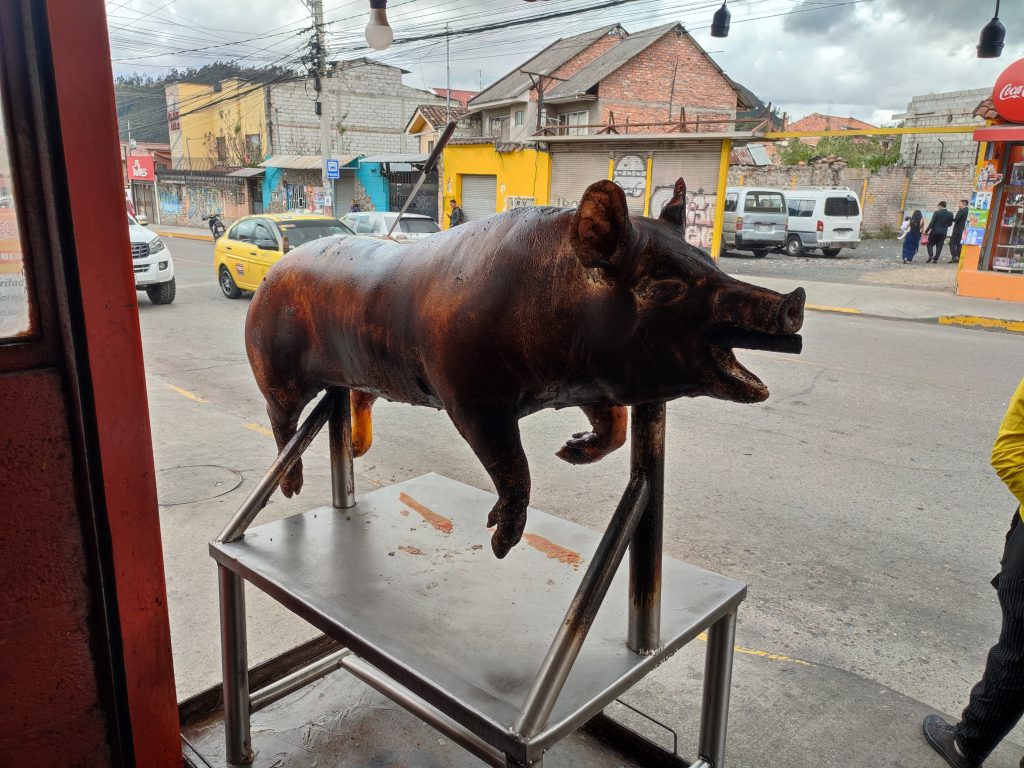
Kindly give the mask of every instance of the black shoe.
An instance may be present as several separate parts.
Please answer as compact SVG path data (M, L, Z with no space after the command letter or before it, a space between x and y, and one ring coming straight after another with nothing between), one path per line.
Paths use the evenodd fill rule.
M926 741L941 755L952 768L981 768L982 762L972 760L961 754L955 741L955 732L954 727L950 725L939 716L931 713L923 720L923 730Z

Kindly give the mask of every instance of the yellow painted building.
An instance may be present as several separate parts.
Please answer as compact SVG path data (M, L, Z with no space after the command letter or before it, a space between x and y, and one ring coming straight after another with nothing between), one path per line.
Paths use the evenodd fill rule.
M266 103L267 91L266 86L238 79L227 79L215 85L181 82L165 86L170 145L173 167L200 170L254 166L264 159L268 145Z
M489 136L476 139L462 138L446 147L443 154L442 200L443 208L440 224L445 229L449 227L450 200L457 200L469 220L523 206L548 204L550 184L550 154L533 148L498 146Z

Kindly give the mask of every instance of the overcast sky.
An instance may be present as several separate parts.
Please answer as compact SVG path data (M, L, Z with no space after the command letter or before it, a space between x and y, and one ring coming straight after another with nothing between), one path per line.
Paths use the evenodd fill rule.
M627 0L610 7L561 19L473 35L451 35L450 48L452 87L474 90L495 80L556 39L617 21L631 31L679 20L733 78L797 118L813 111L854 116L877 124L904 110L912 95L991 86L1001 69L1024 55L1024 1L1003 2L1000 17L1007 30L1007 45L1000 59L980 60L974 55L979 33L993 13L995 0L862 0L840 4L841 0L729 0L733 25L728 39L710 38L708 27L720 0ZM232 58L261 65L296 62L307 35L309 12L301 0L107 0L115 71L159 74L169 65L185 66ZM420 34L443 33L446 23L455 31L480 24L596 5L602 0L549 0L529 4L520 0L391 0L389 14L397 41ZM404 82L417 88L445 85L445 39L402 44L380 54L366 50L361 34L368 15L366 0L324 0L332 59L369 55L410 70Z

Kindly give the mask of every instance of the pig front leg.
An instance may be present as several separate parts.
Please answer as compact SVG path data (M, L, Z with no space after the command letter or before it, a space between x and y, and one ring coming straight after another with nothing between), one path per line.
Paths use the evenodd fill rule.
M447 409L453 422L491 477L499 497L488 516L487 525L497 527L491 539L492 549L500 560L521 540L526 523L531 484L529 467L521 442L517 416L512 408L497 410L493 405L483 406L454 404Z
M587 405L580 407L591 423L593 431L575 433L555 455L571 464L580 464L596 462L623 445L625 441L628 420L626 407L606 405Z

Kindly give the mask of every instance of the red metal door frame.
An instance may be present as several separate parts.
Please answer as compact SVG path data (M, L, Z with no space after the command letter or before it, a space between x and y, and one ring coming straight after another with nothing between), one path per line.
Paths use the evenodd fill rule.
M123 668L135 764L141 768L182 765L152 447L136 292L130 260L124 258L130 251L120 166L116 110L103 0L45 0L49 28L60 152L53 155L63 160L71 220L61 223L73 232L78 295L68 299L79 306L89 369L78 372L86 395L82 405L94 430L94 494L106 519L120 633Z

